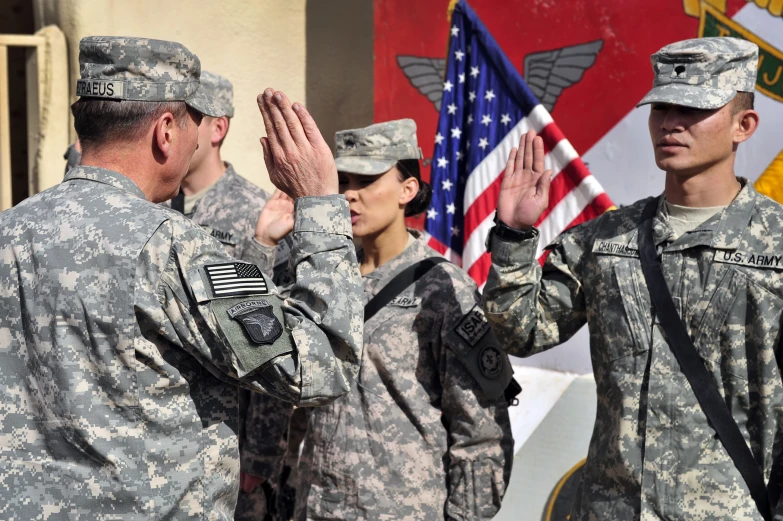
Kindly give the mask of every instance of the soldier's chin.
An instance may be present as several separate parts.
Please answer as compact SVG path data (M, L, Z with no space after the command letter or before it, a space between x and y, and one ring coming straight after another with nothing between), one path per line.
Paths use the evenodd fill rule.
M361 239L370 235L370 232L364 224L360 222L355 222L357 223L352 223L352 231L354 238Z
M657 152L656 155L656 165L662 170L669 172L675 172L681 170L685 166L684 163L683 158L674 157L670 154L668 154Z
M658 167L669 175L671 175L679 179L685 179L690 178L700 173L703 169L691 162L687 162L679 158L676 160L672 158L668 158L661 160L655 160Z

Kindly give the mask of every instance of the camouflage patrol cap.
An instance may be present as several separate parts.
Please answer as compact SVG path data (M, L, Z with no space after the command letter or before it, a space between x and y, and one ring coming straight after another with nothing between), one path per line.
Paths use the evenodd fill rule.
M338 171L355 174L366 175L377 175L387 172L400 160L409 159L422 159L422 154L417 142L415 121L408 119L402 119L371 125L364 128L339 131L335 135L335 159Z
M222 76L202 69L199 89L206 95L213 99L216 103L219 116L225 116L230 118L234 116L233 95L233 87L231 82L226 78Z
M201 68L199 58L181 44L169 41L131 37L91 36L81 39L79 48L80 78L77 82L76 95L85 98L92 98L162 102L181 101L205 115L215 116L219 113L215 101L199 89Z
M637 106L654 103L665 103L701 109L717 109L729 103L738 91L753 92L756 83L759 48L756 44L742 39L723 37L711 37L686 40L667 45L651 56L651 60L655 77L652 89Z

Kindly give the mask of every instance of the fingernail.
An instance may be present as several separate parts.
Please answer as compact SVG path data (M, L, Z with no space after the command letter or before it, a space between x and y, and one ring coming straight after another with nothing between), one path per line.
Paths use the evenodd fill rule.
M277 101L282 101L282 95L280 93L276 93L275 96L274 96Z
M264 90L264 96L268 99L272 97L273 92L271 88Z
M296 112L298 112L301 108L301 106L297 103L296 102L293 106L293 110Z

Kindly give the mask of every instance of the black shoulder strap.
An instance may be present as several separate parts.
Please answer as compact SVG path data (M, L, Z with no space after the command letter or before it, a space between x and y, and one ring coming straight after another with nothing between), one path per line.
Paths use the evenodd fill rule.
M655 246L653 234L653 219L658 209L658 201L656 197L645 207L638 236L641 265L657 318L667 335L670 347L688 380L705 414L747 485L751 495L762 517L767 521L772 521L770 505L763 475L728 407L722 397L712 375L708 372L687 331L676 309L662 270Z
M171 201L171 208L174 210L184 214L184 208L185 196L184 192L180 189L178 193Z
M365 305L364 312L364 321L367 322L380 310L390 302L404 290L423 276L431 269L437 265L444 262L448 262L444 257L430 257L410 266L398 274L390 281Z

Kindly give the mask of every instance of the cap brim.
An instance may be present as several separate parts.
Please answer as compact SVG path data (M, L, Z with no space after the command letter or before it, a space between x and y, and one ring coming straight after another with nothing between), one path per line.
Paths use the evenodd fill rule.
M215 99L202 93L200 89L185 101L187 105L204 115L212 117L221 117L225 115L225 111L222 108L221 104L217 103Z
M389 159L374 158L365 156L342 156L335 159L337 171L359 175L379 175L388 171L397 164L397 160Z
M635 107L656 103L662 103L683 106L698 109L709 110L721 108L731 101L736 95L736 91L710 88L705 88L701 86L677 83L653 87L643 99Z

